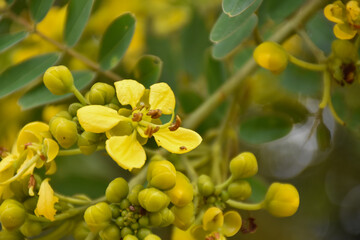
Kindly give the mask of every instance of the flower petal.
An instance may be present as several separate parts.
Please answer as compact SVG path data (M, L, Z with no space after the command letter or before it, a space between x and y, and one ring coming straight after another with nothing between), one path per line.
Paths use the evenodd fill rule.
M54 205L57 201L58 203L58 199L55 195L54 197L54 192L49 183L48 183L50 179L46 177L46 179L42 181L39 192L39 197L35 211L36 216L40 216L41 215L50 220L53 221L55 220L56 208L55 210Z
M158 146L161 146L170 152L180 154L188 152L192 150L198 146L201 143L202 139L200 135L194 131L193 131L189 129L179 127L176 131L171 131L167 128L165 129L161 129L157 132L153 134Z
M44 133L49 131L49 127L47 124L40 122L32 122L30 123L25 125L20 131L17 140L17 151L21 151L25 149L24 148L25 144L32 143L37 143L41 142L43 137L42 137Z
M59 150L59 145L52 139L46 138L43 143L44 152L47 158L47 162L49 162L53 160L58 154Z
M161 83L153 84L150 88L149 103L151 107L149 108L154 109L159 109L161 110L163 114L172 114L175 108L175 97L173 92L169 86L169 85L163 82Z
M145 87L141 84L134 80L128 79L126 80L122 80L114 83L116 90L117 97L119 101L122 105L126 105L129 104L131 105L133 109L135 109L138 102L139 102L145 91Z
M351 28L351 26L347 24L336 24L333 29L335 36L340 39L345 40L351 39L356 35L357 31L355 29Z
M0 182L4 182L12 177L13 177L14 171L15 171L14 166L15 162L17 159L14 155L10 155L6 157L1 161L0 162ZM10 184L6 185L4 185L0 186L0 200L2 199L6 199L12 196L13 194L10 187Z
M234 235L240 230L242 223L242 219L239 213L235 211L229 211L224 214L224 223L222 227L222 232L226 237L230 237Z
M49 175L50 175L54 174L57 170L57 166L55 161L51 161L51 162L45 164L46 168L46 173L44 174Z
M327 19L332 22L339 23L344 23L345 20L346 22L346 15L345 6L341 1L337 1L332 4L328 4L324 9L324 14Z
M221 209L220 209L216 207L211 207L207 209L203 216L202 222L203 224L203 229L206 231L215 231L220 227L222 226L224 221L224 217Z
M132 135L128 136L116 136L112 137L106 141L106 149L108 153L117 163L121 167L130 171L134 168L141 168L144 164L146 159L146 155L144 150L140 143L136 140L136 131Z
M116 110L112 109L108 107L97 105L90 105L92 106L87 106L80 108L77 112L77 116L80 124L84 129L86 131L96 133L101 133L105 132L109 130L115 126L122 120L127 118L119 115Z

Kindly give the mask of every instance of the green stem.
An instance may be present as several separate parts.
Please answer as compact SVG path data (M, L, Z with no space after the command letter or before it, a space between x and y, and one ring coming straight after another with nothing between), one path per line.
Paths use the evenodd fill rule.
M215 183L220 183L222 179L221 180L220 167L221 160L220 151L220 142L215 142L213 146L213 149L212 154L213 152L212 161L212 169L211 174L213 180L214 178Z
M70 220L66 220L68 221L64 221L60 226L59 225L56 229L49 233L38 238L34 238L34 240L42 240L57 239L61 239L71 231L73 231L72 230L74 226L74 222Z
M63 150L61 150L59 151L58 156L67 156L78 155L82 154L81 150L78 148L75 149ZM104 146L98 146L96 150L96 151L103 150L104 148Z
M65 196L61 194L57 193L54 193L55 196L59 198L59 200L67 202L72 204L81 205L85 205L91 203L91 200L86 200L73 197Z
M185 167L186 171L188 175L191 180L191 182L195 182L198 177L197 173L194 168L190 163L187 157L186 156L182 156L181 159Z
M217 108L227 97L230 93L234 92L244 79L251 75L257 68L255 61L251 58L243 65L243 67L239 70L231 77L215 92L190 115L188 117L183 123L184 127L193 129L199 126L201 122L207 118L213 110ZM316 1L307 1L297 12L293 17L280 26L278 30L268 39L269 41L280 42L284 41L288 37L293 33L311 17L317 10L325 5L329 0L318 0Z
M324 64L316 64L307 62L299 59L295 57L290 54L288 54L289 58L290 61L296 65L305 69L311 70L314 71L322 71L326 70L326 65Z
M230 206L234 208L236 208L242 210L246 210L251 211L258 210L262 209L264 204L263 202L257 203L246 203L240 202L233 200L227 200L226 203Z
M217 194L222 193L220 192L224 189L234 180L232 174L227 180L220 184L215 187L215 194Z
M319 104L319 108L324 109L326 107L330 100L331 90L331 80L330 76L328 72L324 72L323 77L323 85L324 83L323 95L321 103Z
M72 92L79 101L80 103L84 105L88 105L88 102L85 97L81 94L77 88L73 85L72 89L71 90Z
M333 106L332 101L330 96L328 103L329 108L332 114L332 115L337 122L341 125L345 126L346 124L339 116L336 112Z
M312 40L304 29L300 29L299 31L298 29L298 33L304 41L311 51L316 59L320 62L322 62L326 60L326 57L324 53Z
M136 185L139 184L143 184L141 183L145 182L147 173L148 165L147 165L145 166L144 166L136 176L131 179L128 183L130 189Z

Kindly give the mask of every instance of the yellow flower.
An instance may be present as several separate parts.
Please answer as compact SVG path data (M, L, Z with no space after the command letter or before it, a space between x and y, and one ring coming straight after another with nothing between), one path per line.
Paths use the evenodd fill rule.
M340 39L351 39L355 36L358 31L360 27L360 9L358 1L352 0L347 3L346 6L340 1L336 1L333 3L326 6L324 10L324 14L327 19L332 22L336 23L333 29L335 36Z
M7 180L12 177L15 171L15 169L14 165L17 159L15 155L10 154L0 161L0 181L3 182ZM0 200L2 199L6 199L10 198L13 194L13 192L11 190L10 185L3 185L5 186L0 185Z
M53 221L55 220L56 208L55 210L54 205L57 201L58 203L58 199L55 195L54 197L54 192L49 183L48 183L50 179L46 177L46 179L42 181L39 192L39 197L37 205L35 212L36 216L40 216L41 215L50 220Z
M144 164L146 159L146 155L142 145L146 143L147 139L153 136L158 145L163 147L173 153L179 154L189 152L198 146L202 140L201 136L195 132L191 130L179 127L180 123L179 117L175 124L172 123L174 119L175 97L169 86L165 83L158 83L151 86L147 91L143 85L134 80L123 80L115 83L117 98L122 105L131 105L132 111L123 108L117 111L108 107L97 105L86 106L78 110L77 114L80 124L86 131L96 133L106 133L108 139L106 142L106 149L109 155L123 168L131 171L134 168L141 168ZM168 123L162 124L159 118L162 114L172 114L172 118Z
M229 237L233 236L240 230L242 223L242 219L239 213L235 211L229 211L223 214L222 210L216 207L211 207L206 210L203 216L203 220L202 225L195 226L191 229L191 233L195 239L227 239L224 237Z

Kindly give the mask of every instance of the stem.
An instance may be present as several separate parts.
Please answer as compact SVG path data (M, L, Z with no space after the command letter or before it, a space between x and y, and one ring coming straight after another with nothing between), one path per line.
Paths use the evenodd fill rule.
M69 48L65 45L47 36L40 32L28 22L24 19L18 16L12 12L7 10L6 15L14 21L21 25L25 27L28 31L37 35L46 41L57 47L59 49L66 53L76 58L92 69L101 74L115 81L123 80L122 79L122 78L116 74L110 71L108 71L102 70L100 66L95 62L83 55L79 53L73 49Z
M98 235L92 232L91 231L85 239L86 240L95 240L97 236Z
M213 149L212 154L213 152L211 175L214 180L217 184L221 182L220 165L221 161L220 152L220 142L215 142L213 146Z
M321 103L319 104L319 108L324 109L326 107L330 100L331 90L331 80L328 72L324 72L323 77L323 85L324 83L323 95Z
M240 202L233 200L227 200L226 203L230 206L238 209L251 211L255 210L259 210L263 208L263 202L257 203L246 203Z
M263 38L261 36L258 26L256 26L253 32L253 36L255 41L257 45L261 44L263 42Z
M190 163L187 157L186 156L182 156L181 161L182 159L182 161L185 166L186 171L189 176L189 177L191 180L191 182L195 182L198 177L197 173L194 168Z
M88 102L85 97L81 94L77 88L73 85L72 89L71 90L72 92L79 101L80 103L84 105L88 105Z
M242 81L254 72L258 68L255 62L251 57L244 65L240 70L239 70L231 77L213 94L185 120L183 126L187 128L194 128L198 127L201 122L208 117L210 113L220 105L226 98L229 94L235 91ZM316 1L307 1L292 18L285 22L268 40L276 42L281 42L283 41L294 32L295 32L298 27L302 25L320 8L328 2L328 0L318 0Z
M302 68L314 71L324 71L326 69L326 65L324 64L316 64L307 62L299 59L295 57L290 54L288 54L289 58L290 61L296 65L302 67Z
M73 197L71 197L59 194L60 193L55 193L53 194L59 198L59 200L67 202L72 204L83 205L91 203L91 200L86 200Z
M215 187L215 194L218 194L225 188L234 180L232 174L226 181L220 184Z
M333 116L336 121L341 125L345 126L346 124L338 115L335 110L332 103L331 97L330 96L328 103L328 105Z
M63 150L61 150L59 151L58 156L67 156L78 155L82 154L81 150L78 148L75 149ZM103 150L104 148L104 146L98 146L96 150L96 151Z

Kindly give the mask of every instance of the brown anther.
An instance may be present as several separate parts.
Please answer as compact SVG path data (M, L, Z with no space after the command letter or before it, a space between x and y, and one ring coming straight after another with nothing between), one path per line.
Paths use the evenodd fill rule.
M180 146L179 149L182 150L186 150L188 149L184 146Z
M25 144L24 145L24 149L26 150L28 146L31 146L33 144L30 142Z
M7 154L8 152L8 150L4 147L0 147L0 157L4 158L5 157L9 154Z
M41 160L46 161L47 159L47 157L45 155L41 154L40 157Z
M161 117L162 113L163 112L159 109L154 109L156 110L149 110L147 114L145 115L151 116L152 119L156 119L160 117Z
M145 135L147 135L150 139L154 133L155 133L160 129L159 126L158 126L154 128L153 128L150 126L149 125L145 131L144 130Z
M29 179L28 186L29 189L33 187L34 188L36 184L36 180L33 174L31 174Z
M343 64L341 67L343 75L343 78L346 83L350 84L355 80L356 74L356 65L354 63L350 63L348 64Z
M139 112L138 113L134 113L133 116L132 121L137 122L141 121L142 119L143 114Z
M254 233L256 231L257 227L256 223L255 222L255 218L249 217L248 219L244 219L243 223L240 230L241 230L241 232L245 234L250 233Z
M176 114L176 119L175 123L173 123L169 126L169 130L171 131L175 131L176 130L181 126L181 122L182 122L180 117L177 115Z
M149 135L151 132L152 131L150 126L148 126L146 130L145 129L144 134L149 136Z
M132 205L130 205L129 208L130 211L134 212L136 210L134 206Z
M152 134L153 134L159 131L160 127L158 126L152 129Z

